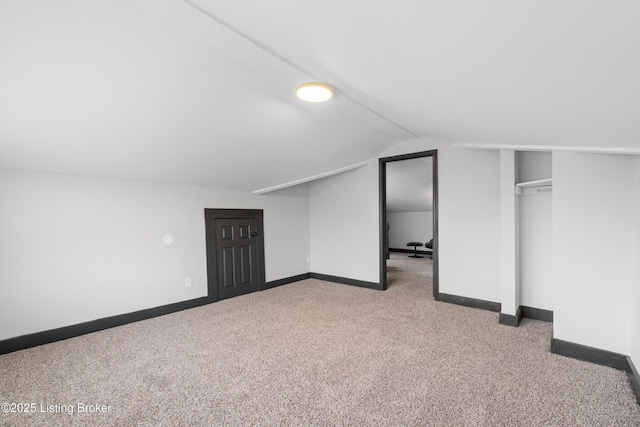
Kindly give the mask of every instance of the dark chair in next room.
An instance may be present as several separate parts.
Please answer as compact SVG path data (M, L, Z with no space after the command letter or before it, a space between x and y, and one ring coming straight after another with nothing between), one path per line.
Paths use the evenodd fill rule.
M433 258L433 239L432 239L424 244L425 248L430 249L431 249L430 258Z
M406 244L408 245L406 246L413 246L414 248L414 253L413 255L409 255L409 257L416 258L423 258L423 257L418 255L417 252L417 247L419 246L423 246L423 243L421 242L410 242Z

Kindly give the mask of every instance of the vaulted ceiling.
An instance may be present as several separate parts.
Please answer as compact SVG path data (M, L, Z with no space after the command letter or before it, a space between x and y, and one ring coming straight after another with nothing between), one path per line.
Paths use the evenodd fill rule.
M301 181L365 162L401 139L433 138L471 147L549 149L573 148L598 151L640 153L640 2L616 0L552 1L467 0L327 1L313 4L299 1L127 0L100 1L66 0L3 0L0 4L0 168L53 172L206 185L253 191ZM315 79L333 85L337 95L326 104L307 104L295 98L296 85Z

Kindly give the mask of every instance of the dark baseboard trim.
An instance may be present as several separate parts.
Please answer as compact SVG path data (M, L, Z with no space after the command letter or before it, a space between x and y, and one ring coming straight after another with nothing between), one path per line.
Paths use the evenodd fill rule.
M494 312L500 312L501 308L501 304L496 302L489 301L478 299L442 293L439 293L436 299L438 301L459 305L480 309L486 310Z
M50 330L20 336L0 341L0 354L4 354L83 335L131 323L204 305L215 302L207 297L202 297L194 299L128 313L95 320Z
M326 281L343 284L361 287L371 289L377 290L381 290L381 286L379 283L363 281L359 280L335 276L316 273L310 273L310 278Z
M518 327L522 316L522 306L519 306L517 311L515 315L506 314L501 312L499 314L499 324L515 327Z
M636 398L636 402L640 405L640 375L637 370L631 358L627 356L627 367L628 365L627 374L628 377Z
M525 306L521 306L522 312L522 317L537 320L548 322L553 322L553 311L535 308Z
M4 354L75 337L119 326L200 306L215 302L212 298L206 297L199 298L170 304L95 320L50 330L20 336L0 341L0 354ZM291 283L310 278L310 272L298 275L265 283L263 290Z
M553 338L551 340L551 352L560 355L597 364L629 372L630 369L626 355L579 344Z
M391 252L410 253L414 253L414 249L405 249L393 248L389 248L390 253ZM421 249L423 250L417 250L418 255L419 254L423 254L427 255L432 254L432 250L430 249L426 249L428 250Z
M600 349L558 339L552 337L551 342L551 352L556 354L621 370L626 372L628 378L632 389L635 395L636 401L640 406L640 375L633 362L630 357L622 354Z
M284 285L297 282L303 280L311 278L311 273L305 273L299 275L293 276L286 278L276 280L265 283L264 287L260 290L265 290Z

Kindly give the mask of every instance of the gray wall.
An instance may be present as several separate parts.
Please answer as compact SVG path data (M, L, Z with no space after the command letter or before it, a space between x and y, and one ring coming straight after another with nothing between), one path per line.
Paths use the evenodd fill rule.
M428 211L424 212L387 212L387 221L390 225L389 234L389 248L413 250L413 247L408 247L407 243L413 241L420 242L424 244L430 240L433 236L433 228L432 224L433 218L433 211Z

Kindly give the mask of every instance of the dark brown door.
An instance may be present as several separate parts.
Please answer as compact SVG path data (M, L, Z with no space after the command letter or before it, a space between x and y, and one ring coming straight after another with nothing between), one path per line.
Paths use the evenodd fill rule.
M216 258L218 269L218 285L219 299L224 299L250 293L258 290L258 274L256 242L257 233L254 219L216 219L216 238L218 243Z
M264 241L262 236L263 222L263 210L205 209L207 241L207 258L209 298L214 301L230 298L261 290L264 284Z

